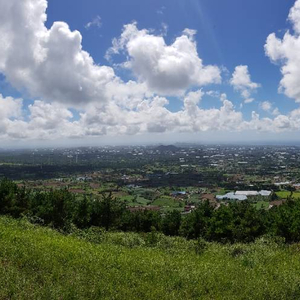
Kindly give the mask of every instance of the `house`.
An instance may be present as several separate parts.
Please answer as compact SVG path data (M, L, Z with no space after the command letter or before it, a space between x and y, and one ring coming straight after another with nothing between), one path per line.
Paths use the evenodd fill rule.
M269 209L271 209L273 207L277 207L281 205L285 202L287 201L285 200L277 200L275 201L271 201L269 205Z
M184 209L184 210L185 213L189 213L196 209L196 206L192 205L186 205Z

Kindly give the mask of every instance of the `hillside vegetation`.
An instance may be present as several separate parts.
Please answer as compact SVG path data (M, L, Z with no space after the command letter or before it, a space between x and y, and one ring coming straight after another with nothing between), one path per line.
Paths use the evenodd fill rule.
M206 201L199 203L196 208L188 214L182 215L177 209L163 214L157 211L147 210L130 211L125 203L113 197L111 193L103 193L94 197L85 195L81 198L77 198L67 189L44 191L34 191L23 187L19 187L12 181L3 178L0 182L0 215L6 215L18 218L25 216L33 223L48 226L67 233L74 227L84 230L94 227L103 228L107 231L116 231L142 233L146 234L154 230L169 236L177 236L195 240L201 238L209 242L232 243L248 243L266 235L284 239L286 243L300 243L300 199L293 200L291 197L280 206L274 206L270 210L268 205L256 207L250 201L234 202L226 204L221 204L218 208Z
M64 235L45 227L33 225L24 219L16 220L6 217L0 217L0 299L198 299L300 299L300 248L299 244L287 245L278 240L265 237L259 238L253 243L246 244L223 245L216 243L208 243L202 240L188 241L179 237L166 237L154 231L146 234L130 233L113 233L94 228L83 231L75 229L72 234Z

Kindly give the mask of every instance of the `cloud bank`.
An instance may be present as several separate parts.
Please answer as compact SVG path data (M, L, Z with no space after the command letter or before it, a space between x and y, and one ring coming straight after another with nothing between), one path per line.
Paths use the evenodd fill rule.
M28 139L49 140L65 138L75 138L164 133L218 131L228 131L235 132L247 130L277 132L300 129L300 109L296 109L287 115L282 115L268 102L262 103L261 108L267 112L271 112L272 118L262 118L254 111L250 120L245 120L243 115L224 94L220 95L220 108L201 109L201 102L205 94L203 87L210 85L217 85L222 82L221 67L205 64L198 54L194 30L186 29L168 45L164 36L158 35L147 29L139 29L136 22L125 25L120 37L113 39L112 46L107 52L106 57L112 66L98 65L82 46L82 34L78 31L72 31L65 22L56 22L49 28L45 27L47 0L0 0L0 73L4 74L7 81L25 96L32 98L32 103L26 108L23 100L0 96L0 139ZM287 32L281 41L272 33L267 40L265 51L272 61L282 64L283 79L280 84L281 90L300 103L300 0L291 9L289 18L293 25L294 33ZM229 84L241 94L242 99L247 103L254 101L252 95L261 85L252 81L247 65L240 65L235 68ZM116 75L112 59L117 55L128 57L120 66L133 74L134 79L126 82ZM167 109L174 96L181 98L182 107L179 111L173 112ZM101 23L90 23L90 27ZM211 91L215 96L220 93Z

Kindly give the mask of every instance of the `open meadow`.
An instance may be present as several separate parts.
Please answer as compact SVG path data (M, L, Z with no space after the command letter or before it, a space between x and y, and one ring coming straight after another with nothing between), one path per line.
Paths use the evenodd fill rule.
M144 235L129 233L107 233L100 231L76 232L67 236L50 229L32 225L26 220L15 220L5 217L0 217L0 299L300 299L300 246L296 244L290 246L268 238L260 238L254 243L246 245L242 244L226 245L201 241L188 241L182 238L171 238L151 233Z

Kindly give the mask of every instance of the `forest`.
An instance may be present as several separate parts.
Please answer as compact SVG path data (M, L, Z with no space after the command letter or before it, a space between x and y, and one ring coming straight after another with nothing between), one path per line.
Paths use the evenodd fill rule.
M75 228L84 230L95 226L107 231L135 232L140 233L159 232L169 236L179 236L189 239L202 239L209 241L224 243L249 243L262 236L270 236L283 239L287 243L295 243L300 241L300 200L294 199L289 199L281 205L267 209L257 209L247 201L226 203L217 208L206 201L199 204L196 209L185 216L176 210L164 213L148 210L139 210L132 212L126 207L125 203L115 198L109 193L103 193L97 197L90 197L85 195L81 198L77 198L66 189L34 192L24 187L18 187L12 180L4 179L0 181L0 214L10 216L14 218L26 218L32 223L54 228L62 232L69 233Z

